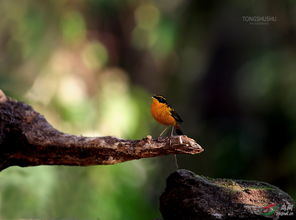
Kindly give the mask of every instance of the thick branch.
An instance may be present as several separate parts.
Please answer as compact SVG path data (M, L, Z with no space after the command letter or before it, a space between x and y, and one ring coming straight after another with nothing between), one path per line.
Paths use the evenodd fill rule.
M276 219L280 216L280 219L295 219L295 210L294 201L290 196L278 188L267 183L255 181L224 179L216 179L199 176L188 170L178 170L167 177L167 185L165 191L161 196L160 201L160 210L163 216L164 220L196 220L233 219L262 219L271 218Z
M13 165L24 166L47 165L77 165L82 166L104 164L114 164L130 160L172 154L197 154L204 150L194 140L184 136L176 136L169 138L168 137L153 139L149 136L141 140L125 140L110 136L102 137L88 137L71 135L63 133L55 129L47 122L43 116L33 110L30 106L20 102L14 101L6 97L0 89L0 170Z

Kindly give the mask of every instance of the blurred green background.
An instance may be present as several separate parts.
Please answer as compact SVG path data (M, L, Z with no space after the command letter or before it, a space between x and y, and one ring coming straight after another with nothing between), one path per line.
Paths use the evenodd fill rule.
M206 176L261 180L276 185L296 198L296 40L296 2L268 0L262 1L237 1L141 0L50 0L46 1L30 0L23 1L0 0L0 87L7 95L30 104L60 130L78 135L97 136L112 135L124 138L139 139L151 134L155 137L164 129L150 117L150 98L152 94L161 94L167 97L170 104L174 106L184 120L183 129L186 134L193 138L205 148L205 152L197 156L178 155L180 166ZM158 198L164 189L166 177L175 170L173 158L169 156L128 162L111 166L76 167L56 166L46 166L27 168L12 167L0 172L0 219L40 218L47 219L93 219L106 220L137 219L147 220L161 218L158 208ZM265 23L245 21L242 16L270 16L276 19Z

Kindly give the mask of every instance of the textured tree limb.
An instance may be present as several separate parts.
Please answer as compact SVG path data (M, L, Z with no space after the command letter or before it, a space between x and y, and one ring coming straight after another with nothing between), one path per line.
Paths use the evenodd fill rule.
M110 136L102 137L88 137L71 135L60 132L51 126L42 115L33 110L30 106L6 97L4 93L0 89L0 171L12 165L22 166L51 165L78 165L78 166L114 164L130 160L172 154L195 154L200 153L204 150L193 139L183 136L166 137L155 139L149 136L141 140L125 140Z
M287 194L275 186L263 182L242 180L222 179L216 179L199 176L188 170L177 170L168 177L165 191L160 198L160 210L164 220L196 220L233 219L266 219L270 218L275 219L295 219L295 207L293 199Z

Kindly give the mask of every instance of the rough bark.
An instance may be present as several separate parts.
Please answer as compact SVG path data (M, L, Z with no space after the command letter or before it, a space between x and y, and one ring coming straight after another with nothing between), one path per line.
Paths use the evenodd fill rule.
M51 165L78 165L78 166L114 164L130 160L172 154L196 154L202 152L203 148L198 145L194 140L184 136L164 137L153 139L150 135L141 140L125 140L110 136L100 137L88 137L66 134L57 130L50 125L43 116L36 112L29 105L7 98L4 93L0 90L0 171L12 165L22 166Z
M293 199L287 194L278 188L267 183L255 181L224 179L216 179L199 176L188 170L177 170L168 177L165 191L160 198L160 210L164 220L196 220L200 219L204 220L221 219L265 219L269 218L276 219L295 219L295 208Z

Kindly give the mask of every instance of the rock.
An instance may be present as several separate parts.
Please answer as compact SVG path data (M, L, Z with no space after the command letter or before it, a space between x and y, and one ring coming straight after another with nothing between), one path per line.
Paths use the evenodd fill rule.
M178 220L221 219L279 219L294 219L295 210L294 201L289 195L278 188L267 183L257 181L222 179L215 179L197 175L188 170L180 169L171 174L167 179L167 183L165 191L160 198L160 210L164 220Z

